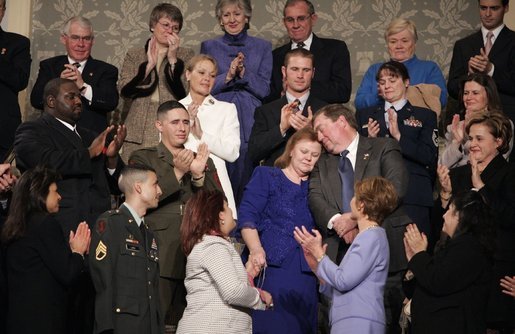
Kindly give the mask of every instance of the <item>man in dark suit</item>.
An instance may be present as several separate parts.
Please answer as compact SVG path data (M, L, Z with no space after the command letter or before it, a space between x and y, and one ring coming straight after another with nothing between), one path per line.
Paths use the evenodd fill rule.
M284 45L273 50L273 66L271 82L271 94L266 98L267 102L273 101L281 97L286 91L281 69L284 63L285 56L288 51L300 47L310 51L314 54L316 69L311 87L311 93L316 97L329 103L345 103L349 101L352 83L349 51L344 41L317 37L312 31L317 19L313 4L307 0L287 0L283 12L283 21L291 41Z
M2 104L2 110L0 113L0 162L4 161L13 143L15 130L21 122L20 108L18 102L18 93L27 87L30 71L31 58L30 53L30 43L28 38L14 33L6 32L0 26L0 100ZM5 0L0 0L0 24L5 14L6 4Z
M114 130L114 126L107 127L97 138L93 131L75 126L82 114L82 103L81 94L75 82L69 79L55 78L47 83L44 91L45 111L37 120L22 123L16 131L14 147L17 165L23 171L34 167L41 163L57 170L63 178L57 184L62 198L56 218L60 223L65 237L69 236L70 230L75 231L80 221L86 221L92 230L95 221L101 213L111 208L111 193L117 193L116 179L123 165L118 153L126 134L125 126L119 126L113 140L107 146L105 137ZM93 325L93 287L88 275L83 275L76 292L80 295L73 300L78 304L72 307L77 318L70 320L71 333L91 333Z
M326 151L321 156L311 174L309 189L309 204L318 228L328 245L327 254L333 261L339 262L347 248L357 234L357 222L350 211L349 203L344 203L345 189L354 187L344 182L345 178L339 168L343 160L347 159L351 165L351 180L361 180L373 176L382 176L392 182L400 198L406 194L408 183L408 175L400 151L399 143L390 138L369 138L360 136L357 131L357 124L352 111L343 105L333 104L321 108L314 116L314 129ZM412 221L398 208L383 223L389 241L390 253L389 273L385 289L385 304L388 333L396 333L403 298L401 279L407 264L404 250L403 239L405 226ZM352 196L346 196L348 202Z
M209 157L209 152L206 144L200 144L196 153L184 147L190 131L190 118L187 111L183 105L176 101L167 101L160 105L157 111L157 119L155 125L161 136L161 141L157 146L141 149L133 152L129 159L129 164L138 164L152 167L157 173L158 181L162 190L162 195L157 208L150 211L146 218L147 223L154 232L160 248L160 291L161 309L166 325L176 326L182 316L186 303L186 291L184 285L186 258L181 248L180 235L180 230L185 204L193 193L201 189L217 189L222 190L216 174L216 169L213 162Z
M152 232L144 220L145 216L149 209L156 208L162 192L158 183L156 172L151 167L134 165L125 167L119 178L119 186L125 195L125 201L118 210L110 210L99 217L92 235L89 260L92 278L96 289L94 334L112 330L116 333L137 334L143 333L154 334L164 334L163 317L160 310L158 289L159 281L159 255L158 244Z
M43 91L46 83L53 78L60 78L73 80L80 91L83 108L82 116L78 124L83 127L99 133L103 132L108 124L106 114L114 110L118 103L118 93L116 84L118 77L118 71L116 67L99 60L93 59L90 54L94 41L93 27L88 19L76 16L71 18L64 24L60 40L66 46L67 55L58 56L41 61L38 76L30 96L32 107L42 110L44 106Z
M254 165L258 165L262 160L264 165L273 166L274 162L283 152L289 138L298 130L311 125L312 115L327 103L313 96L310 92L311 83L315 71L313 54L303 48L291 50L287 53L281 70L286 84L286 94L277 100L256 108L253 127L249 140L249 156Z
M509 0L478 0L481 25L481 29L471 35L457 41L454 46L447 85L449 93L455 99L459 98L460 83L464 80L469 73L480 72L491 76L495 82L500 96L504 113L515 123L515 32L509 29L503 22L504 16L509 8Z

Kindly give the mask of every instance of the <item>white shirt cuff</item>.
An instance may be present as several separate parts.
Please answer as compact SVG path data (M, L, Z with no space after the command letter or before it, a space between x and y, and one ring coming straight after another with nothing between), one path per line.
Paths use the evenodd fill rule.
M333 223L335 219L341 216L342 215L338 213L333 216L332 216L327 225L328 230L329 229L333 229Z

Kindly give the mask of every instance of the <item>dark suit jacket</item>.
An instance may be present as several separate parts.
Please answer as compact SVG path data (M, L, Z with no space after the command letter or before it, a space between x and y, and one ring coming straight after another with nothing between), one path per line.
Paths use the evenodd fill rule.
M339 156L325 152L320 157L311 174L309 188L309 204L317 226L328 245L327 254L334 261L336 256L340 239L333 231L327 229L328 222L334 215L343 212L341 180L338 171ZM408 182L408 174L401 156L399 144L391 138L368 138L360 136L358 145L355 169L355 181L361 180L373 176L382 176L389 180L393 183L398 194L402 198L406 193ZM403 239L405 226L411 222L409 218L398 209L383 222L389 242L390 252L390 259L389 272L396 272L405 268L407 263L404 250Z
M492 77L496 84L501 100L504 112L511 120L515 122L515 32L505 26L498 35L489 54L489 58L495 67L494 73ZM468 71L468 60L474 56L480 54L480 49L484 47L484 43L481 30L460 40L455 43L449 73L449 77L447 85L449 93L453 98L458 99L460 82L466 78Z
M254 115L254 123L249 140L248 154L254 165L259 165L260 160L265 160L263 165L272 166L275 161L284 151L286 144L289 139L296 131L292 128L288 129L284 137L282 135L279 128L281 116L281 108L288 103L286 95L277 100L256 108ZM311 106L313 114L328 103L318 99L310 94L302 113L306 117L308 112L307 107Z
M75 231L79 222L86 220L91 229L100 214L111 208L111 200L110 193L117 193L117 179L123 164L120 157L118 160L119 164L115 172L112 176L107 172L105 155L101 155L92 159L89 156L88 148L96 136L90 131L83 128L77 128L80 138L54 117L48 113L44 113L36 120L22 123L16 132L15 142L14 146L17 165L22 171L32 168L39 164L44 164L57 170L63 178L57 182L58 191L62 197L56 219L62 224L64 236L68 236L70 230Z
M493 221L497 231L497 241L495 258L496 260L513 262L515 267L515 169L513 164L507 162L501 155L497 155L488 165L481 174L481 178L485 185L479 192L491 208L495 218ZM469 190L473 188L471 178L471 166L469 164L450 169L450 174L453 194Z
M413 106L408 102L402 109L397 111L397 121L401 137L399 144L401 148L401 152L409 174L409 185L403 203L430 207L433 205L433 186L436 174L436 167L438 155L438 145L437 141L438 135L436 113L428 109ZM380 128L379 137L390 137L389 131L386 126L384 115L384 104L356 111L356 117L360 134L367 137L368 135L368 130L367 126L369 117L379 122Z
M33 333L63 334L68 333L65 329L69 288L78 277L84 268L84 261L81 255L71 252L67 241L63 237L59 224L52 215L44 213L35 213L28 218L26 231L24 236L8 245L6 258L9 287L8 333L18 334Z
M194 186L189 175L185 175L180 183L176 178L173 170L174 166L172 154L161 141L157 146L138 150L133 152L128 160L130 164L142 164L152 167L156 172L159 184L162 191L158 208L149 210L145 219L147 223L154 232L160 247L160 275L167 278L184 279L185 273L186 258L182 250L180 239L180 227L182 222L185 203L197 191L201 189L210 190L215 189L222 190L213 161L209 158L207 163L206 176L202 188Z
M100 133L106 129L108 123L107 122L106 114L116 108L118 103L118 92L116 84L118 77L118 69L112 65L90 57L87 61L82 73L83 80L92 87L92 99L91 104L86 98L82 97L82 106L83 110L78 125L96 132ZM69 63L66 55L62 55L47 59L40 62L40 67L37 79L32 90L30 98L32 106L37 109L43 110L44 103L43 98L44 87L51 79L58 78L64 69L64 65Z
M94 334L101 333L107 330L114 329L114 333L140 334L138 333L159 334L164 333L164 318L161 313L159 301L159 254L158 245L151 230L146 226L144 236L128 208L123 205L117 210L111 210L100 216L92 233L89 261L92 279L96 290Z
M315 63L315 71L314 78L311 85L311 94L316 97L328 103L345 103L349 101L352 87L350 61L349 51L345 42L333 39L320 38L313 34L313 39L310 50L314 55ZM279 98L283 89L281 68L284 64L284 59L286 54L291 48L291 42L273 50L273 66L270 91L270 95L264 100L269 103Z
M426 252L418 252L409 262L408 267L415 275L414 282L415 288L413 294L407 291L407 295L412 298L411 308L413 333L448 333L459 334L486 333L486 307L491 274L491 265L478 240L470 234L464 234L455 237L448 242L447 246L439 251L432 257Z
M0 113L0 161L3 161L7 152L11 147L14 140L14 136L15 130L21 122L20 108L18 102L18 93L27 87L30 71L31 60L30 51L30 43L28 38L17 34L3 31L0 27L0 100L2 104L2 110Z

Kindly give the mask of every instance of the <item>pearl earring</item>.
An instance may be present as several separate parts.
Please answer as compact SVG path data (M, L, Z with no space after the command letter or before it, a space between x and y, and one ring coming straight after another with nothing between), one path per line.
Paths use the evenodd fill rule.
M225 224L224 220L221 220L220 222L223 226Z

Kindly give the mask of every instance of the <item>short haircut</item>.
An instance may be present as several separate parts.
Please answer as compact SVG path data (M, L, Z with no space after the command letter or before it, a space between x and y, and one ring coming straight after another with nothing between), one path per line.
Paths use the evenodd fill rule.
M169 3L160 3L154 7L150 15L149 22L149 29L152 30L159 20L164 17L169 19L171 21L176 21L179 25L179 30L182 30L183 24L183 17L182 13L179 8Z
M462 112L466 109L464 105L463 99L465 84L468 82L475 82L480 85L485 89L487 95L488 103L488 110L502 112L502 106L500 97L494 80L489 75L481 73L470 73L460 84L459 99L458 103Z
M394 186L390 181L382 177L370 177L372 178L367 178L361 181L357 181L355 185L355 196L357 204L363 204L363 213L368 216L370 220L375 222L381 225L384 219L397 207L398 201L398 196Z
M156 115L157 119L162 119L163 116L167 114L169 110L176 109L184 109L187 113L187 110L185 106L179 102L174 100L170 100L163 103L158 107Z
M336 122L340 116L343 116L351 127L357 131L358 127L354 112L346 106L342 104L331 104L323 107L318 110L314 116L313 123L318 116L323 115L331 120L331 121Z
M182 248L186 256L189 255L196 244L201 241L204 234L222 236L219 214L224 210L224 201L228 202L224 195L220 190L200 190L189 199L186 206L182 223L180 227L180 233Z
M121 191L125 194L131 194L133 190L132 189L133 185L137 182L145 182L147 179L149 171L150 172L156 173L152 167L146 165L140 164L131 164L124 167L120 174L118 181L118 185Z
M503 0L501 1L504 8L505 7L508 5L509 5L509 0ZM480 0L478 0L478 5L480 2Z
M94 37L94 33L92 24L90 20L84 17L80 16L73 16L64 23L62 27L61 32L63 35L69 35L70 28L73 23L77 23L81 27L85 29L89 29L92 37Z
M43 100L46 104L47 97L52 96L56 98L59 94L61 86L67 83L75 84L75 82L71 80L58 77L51 80L46 83L44 87L43 98Z
M290 58L295 57L301 57L311 59L312 63L312 67L314 68L315 64L315 58L313 53L303 48L294 48L296 49L289 50L285 55L284 61L284 65L286 68L289 62Z
M284 6L283 13L284 18L286 15L286 8L294 5L298 3L305 3L308 7L308 13L309 15L313 15L315 12L314 6L310 1L306 0L287 0Z
M400 62L394 61L389 61L384 63L383 63L378 70L376 74L376 81L378 82L380 79L383 72L387 75L389 75L393 77L399 77L404 81L409 80L409 74L407 69L405 65Z
M482 112L474 113L472 117L466 126L466 132L468 136L470 130L473 125L480 124L484 125L488 127L490 132L494 138L499 138L502 140L502 144L497 148L498 152L502 154L508 152L509 148L509 144L511 139L513 135L513 131L510 120L502 114L497 112L491 113L493 112L484 111L486 112Z
M303 140L307 140L318 143L317 135L311 127L307 127L295 132L290 138L287 143L284 152L275 160L274 167L285 168L290 164L291 160L291 153L299 141Z
M190 59L186 65L186 70L191 72L193 69L199 62L204 61L208 61L212 62L215 68L215 72L218 72L218 66L217 62L212 56L205 54L199 54L194 56Z
M418 39L418 36L416 27L415 23L411 20L402 18L396 18L390 22L385 31L384 37L386 42L388 42L388 37L406 30L411 34L414 39L415 43Z
M249 0L218 0L216 4L215 10L215 14L217 19L220 20L222 19L222 12L224 8L228 5L232 5L236 4L239 8L243 10L244 14L249 20L252 16L252 10L251 1Z

